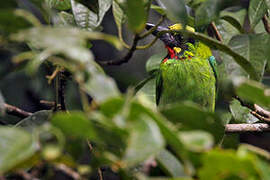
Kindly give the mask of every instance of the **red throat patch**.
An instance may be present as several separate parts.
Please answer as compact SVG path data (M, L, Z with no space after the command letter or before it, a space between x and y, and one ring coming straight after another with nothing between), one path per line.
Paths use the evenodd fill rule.
M176 53L171 47L167 46L164 47L168 50L168 53L170 59L179 59L179 58L176 54ZM168 60L168 58L166 58L161 62L164 63Z

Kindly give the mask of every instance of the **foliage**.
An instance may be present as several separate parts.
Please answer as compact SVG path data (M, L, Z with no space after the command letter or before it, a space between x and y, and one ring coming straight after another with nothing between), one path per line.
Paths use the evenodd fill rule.
M0 174L7 177L17 174L23 170L31 173L33 169L47 168L41 176L49 178L55 177L52 170L62 165L73 170L79 179L91 179L100 167L108 167L108 171L116 173L121 179L156 179L154 175L162 176L166 179L199 179L203 180L228 179L270 179L269 153L261 149L248 145L241 145L237 140L235 149L226 149L225 125L230 122L251 124L261 121L250 114L250 109L232 97L237 96L249 103L255 103L265 108L270 108L269 87L263 83L269 70L267 64L269 60L269 34L267 30L267 13L270 7L267 0L251 0L247 8L241 1L199 0L157 0L98 0L94 1L74 0L26 0L21 2L11 0L2 3L0 9L0 50L11 53L8 64L4 64L6 68L0 67L1 74L5 74L8 80L26 74L36 90L44 94L44 99L51 96L45 94L45 89L52 88L51 81L55 82L55 106L50 110L37 111L27 118L14 121L1 121L0 132ZM218 106L216 113L208 112L192 102L185 102L159 109L155 106L156 73L164 53L155 54L146 61L146 70L149 76L135 87L129 87L126 93L121 93L116 79L109 76L95 59L92 47L96 44L96 40L106 42L119 51L125 47L132 54L137 48L127 45L123 39L122 30L127 23L126 30L135 36L134 43L152 34L143 32L145 25L152 10L172 21L195 27L196 32L180 31L185 35L193 37L203 42L215 50L219 61L218 80L219 91L218 102L230 100L227 107ZM118 30L118 37L102 32L102 23L106 13L111 10ZM67 111L63 106L60 95L61 83L63 79L73 84L66 88ZM5 99L12 98L0 93L0 116L11 117L6 114ZM206 33L214 23L221 37L220 42ZM70 99L80 99L77 108L71 108L75 103ZM151 167L151 171L144 169L149 166L149 162L157 165ZM194 13L190 13L185 7L191 8ZM80 160L85 157L86 151L88 160ZM17 95L21 95L19 91L15 88ZM265 26L261 23L263 16ZM45 75L49 78L47 85ZM43 80L34 79L38 76ZM45 66L47 71L43 73Z

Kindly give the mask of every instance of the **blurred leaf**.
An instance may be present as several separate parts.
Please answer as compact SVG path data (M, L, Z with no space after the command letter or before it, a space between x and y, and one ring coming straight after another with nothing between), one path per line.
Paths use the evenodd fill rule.
M251 114L250 113L250 109L246 107L241 106L240 102L236 100L233 100L230 105L230 110L236 123L250 123L248 124L254 123L260 120L258 120L258 119Z
M150 76L149 78L145 79L139 83L140 84L136 86L136 89L140 88L139 89L137 93L138 94L139 94L143 93L149 101L150 101L155 104L156 104L156 77L154 76Z
M71 0L71 4L74 17L78 26L81 26L79 27L89 30L87 31L92 31L96 29L101 23L105 14L109 9L111 5L112 1L113 0L100 0L98 1L99 5L99 9L98 14L90 10L85 6L84 5L79 3L74 0Z
M249 179L260 179L258 172L256 167L255 169L254 162L256 157L254 155L249 153L245 154L238 154L234 151L230 150L213 150L203 156L203 166L199 171L199 178L202 180L206 180L229 179L240 179L244 180Z
M58 10L69 10L71 7L70 0L48 0L44 1L49 5L50 8L54 8Z
M166 54L164 51L163 53L159 53L152 56L147 60L146 65L146 70L149 74L150 73L154 71L159 69L160 68L160 64L163 59L166 55Z
M120 93L114 80L111 78L102 74L93 74L92 76L86 83L82 84L82 88L83 86L89 94L94 98L97 103L101 103L110 98L120 96Z
M16 126L23 127L27 129L31 130L36 127L48 122L52 115L52 111L50 110L40 110L42 111L38 111L34 113L30 116L26 118L25 118L15 125Z
M188 19L188 17L185 5L185 1L181 0L161 0L165 7L168 15L172 20L179 23L180 22L184 27L187 23Z
M24 161L33 156L38 147L37 143L33 140L33 138L31 134L19 128L14 128L1 126L0 129L0 173L5 173Z
M5 113L5 101L3 96L0 90L0 116L3 116Z
M63 131L66 135L71 137L88 138L92 140L96 140L97 138L95 130L93 127L93 125L90 120L86 117L84 113L80 112L70 112L69 114L61 112L59 112L52 117L51 121L54 126L57 127Z
M204 152L209 150L213 147L214 143L214 140L212 135L204 131L190 131L184 132L186 131L180 131L179 133L179 137L182 142L187 149L194 152Z
M235 62L239 65L249 74L252 79L259 79L260 77L256 72L254 68L250 62L243 56L235 51L231 48L223 43L216 40L205 35L201 33L186 31L184 33L203 42L204 43L213 48L218 49L228 54L233 57ZM243 44L240 46L244 46ZM264 41L266 41L265 38ZM254 36L256 36L255 34Z
M178 177L185 176L184 168L180 161L170 152L168 150L164 149L156 156L156 158L162 169L170 176L174 177Z
M61 23L62 24L66 26L75 26L76 24L75 20L73 15L64 11L60 11L62 12L58 13L59 17L60 17Z
M125 15L123 11L118 4L114 1L113 2L113 6L112 4L113 10L113 14L115 22L117 26L119 32L120 31L121 33L122 29L121 31L122 28L122 25L124 21L125 17Z
M129 25L129 26L134 32L138 33L144 30L145 24L147 20L147 14L144 7L144 1L142 0L135 0L137 1L131 0L127 0L126 5L126 12Z
M5 33L3 34L8 34L17 32L22 29L29 27L30 27L31 24L23 18L18 16L14 14L14 10L12 9L1 9L0 12L0 34Z
M195 22L196 26L201 27L209 24L213 21L214 21L219 17L220 11L224 9L234 1L218 0L206 0L196 9L195 16Z
M236 12L223 11L220 13L220 17L231 24L233 26L241 33L244 33L244 29L243 29L245 17L247 12L245 9L242 9Z
M190 103L186 103L184 104L180 104L168 107L161 110L161 111L165 116L169 120L175 124L179 124L181 130L204 130L210 133L215 137L215 141L216 143L220 141L224 134L224 128L222 120L217 116L213 113L202 110L202 108Z
M252 0L251 2L250 0L248 11L249 18L251 29L253 29L265 14L267 10L267 6L264 0Z
M139 115L137 119L132 123L132 127L130 129L130 135L128 139L128 144L124 157L124 161L129 165L134 165L145 160L151 156L153 156L160 152L161 150L164 146L164 141L159 129L159 128L156 124L149 116L143 115Z
M159 6L152 4L151 5L151 9L155 10L157 12L162 15L165 15L166 14L166 10Z
M43 49L36 57L33 62L30 62L28 72L31 73L37 71L39 65L51 55L60 54L64 55L72 60L76 60L83 64L87 64L92 67L87 69L91 69L96 68L100 70L100 66L95 62L92 54L86 47L86 43L88 39L95 40L104 40L114 45L118 48L121 48L121 43L116 37L101 33L97 32L89 32L82 30L74 28L62 27L36 27L38 28L33 28L25 30L13 35L11 38L17 41L24 41L30 43L34 48L39 49Z
M253 103L268 107L270 106L270 93L269 89L267 89L261 84L257 82L245 79L238 79L237 81L236 88L237 86L236 92L239 97L244 100L246 100Z

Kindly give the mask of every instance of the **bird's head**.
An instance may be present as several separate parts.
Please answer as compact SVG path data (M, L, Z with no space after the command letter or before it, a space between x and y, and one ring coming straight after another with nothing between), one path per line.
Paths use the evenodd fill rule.
M184 37L181 33L175 32L171 33L166 33L159 35L159 39L162 40L169 52L173 50L176 54L182 53L188 48L187 43L195 44L195 40L191 38L187 37ZM183 26L180 24L176 24L166 27L162 26L158 26L156 30L151 33L155 36L156 36L162 31L174 30L177 31L183 30ZM149 30L156 25L150 23L146 23L146 29ZM186 25L186 30L188 31L195 32L195 30L193 27L187 26Z

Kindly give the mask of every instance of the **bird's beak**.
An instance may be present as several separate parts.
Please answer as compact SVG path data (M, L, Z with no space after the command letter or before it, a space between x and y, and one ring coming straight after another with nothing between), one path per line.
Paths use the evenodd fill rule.
M164 33L166 34L159 35L159 39L163 41L166 45L168 45L175 39L171 39L174 38L168 33ZM159 32L164 31L168 31L169 29L169 28L161 26L158 26L156 30L151 33L155 36L157 36ZM156 25L150 23L146 23L145 29L146 28L148 30L149 30Z

